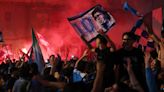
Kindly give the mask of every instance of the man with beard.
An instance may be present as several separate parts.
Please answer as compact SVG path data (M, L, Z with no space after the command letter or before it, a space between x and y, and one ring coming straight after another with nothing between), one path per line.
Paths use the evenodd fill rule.
M117 82L120 82L127 83L128 80L129 82L129 76L125 66L127 65L127 61L126 58L129 58L131 62L132 66L132 71L133 71L136 78L139 83L140 84L136 84L135 86L139 85L143 88L145 92L147 92L147 88L145 79L144 66L144 54L141 49L133 47L133 44L136 40L136 35L134 33L130 32L125 32L122 36L122 48L121 48L115 52L116 57L114 59L115 62L117 67L116 78Z

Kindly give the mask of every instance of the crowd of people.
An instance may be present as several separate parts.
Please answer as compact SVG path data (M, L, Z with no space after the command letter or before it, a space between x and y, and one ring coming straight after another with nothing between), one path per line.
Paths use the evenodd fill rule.
M14 60L6 59L6 63L2 63L0 66L0 92L163 92L164 90L164 30L161 31L161 36L159 39L152 30L147 30L149 37L153 39L155 43L154 44L155 47L148 51L141 49L143 48L134 47L134 43L136 42L137 38L135 34L131 32L127 32L123 33L122 38L122 47L117 50L111 39L104 33L100 33L97 37L96 42L96 46L91 48L91 47L84 51L83 55L79 58L75 57L70 59L71 60L63 61L59 55L51 55L48 60L42 72L38 72L38 65L34 62L25 61L23 57L18 60ZM92 55L92 58L88 59L88 55Z

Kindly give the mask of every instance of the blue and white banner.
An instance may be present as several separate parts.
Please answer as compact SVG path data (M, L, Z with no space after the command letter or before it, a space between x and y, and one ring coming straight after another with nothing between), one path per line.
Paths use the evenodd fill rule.
M80 37L82 37L88 42L90 42L94 40L99 33L100 30L104 32L105 33L115 24L115 20L112 15L108 12L104 10L104 9L101 5L97 5L95 6L90 9L86 11L85 12L73 17L68 18L69 21L73 27Z
M38 69L41 74L44 68L45 64L42 52L40 47L36 36L35 37L34 29L32 29L32 38L33 42L32 47L30 58L32 61L34 58L34 62L38 65Z

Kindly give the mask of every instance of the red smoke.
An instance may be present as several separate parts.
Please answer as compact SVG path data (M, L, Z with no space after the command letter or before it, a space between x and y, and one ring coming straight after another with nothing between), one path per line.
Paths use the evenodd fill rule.
M31 31L32 27L36 30L35 31L40 33L45 39L49 44L50 48L51 47L54 54L59 53L64 59L68 53L70 58L73 54L74 55L80 56L86 47L86 46L74 30L67 20L67 18L81 13L87 10L97 4L100 4L108 11L113 15L116 21L116 25L108 32L109 37L112 39L117 46L118 47L120 46L121 36L123 32L128 31L130 30L135 23L137 19L136 17L127 12L122 9L122 6L125 0L47 0L43 1L33 0L8 0L4 1L0 1L0 29L3 33L4 39L5 44L10 44L14 55L18 55L17 54L20 48L25 48L29 49L32 43ZM133 6L137 9L142 12L146 12L150 11L151 7L146 8L146 10L142 11L143 7L141 7L139 3L137 5L138 0L135 1L133 0L128 0L132 6ZM44 55L47 59L49 55L44 51L46 50L42 50ZM145 1L145 4L149 5L148 2ZM143 4L144 6L144 2L140 2ZM162 22L156 21L160 23Z

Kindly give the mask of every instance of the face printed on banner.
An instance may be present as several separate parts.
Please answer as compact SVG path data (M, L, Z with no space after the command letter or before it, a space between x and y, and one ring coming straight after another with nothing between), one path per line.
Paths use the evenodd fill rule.
M103 32L107 32L115 23L115 21L111 14L103 9L102 7L95 7L93 11L92 12L92 16L97 23L103 31Z
M96 20L97 21L101 24L105 23L106 20L104 14L103 14L100 12L96 12L94 15L94 16Z
M97 5L85 11L84 12L72 17L69 17L68 20L71 24L72 26L78 34L85 42L89 43L95 40L95 39L98 35L99 34L103 34L109 31L110 28L115 24L115 20L112 15L108 12L100 5Z

